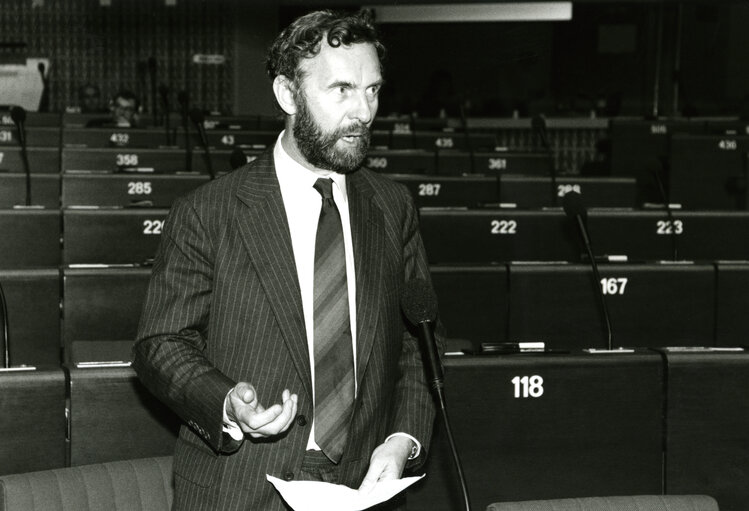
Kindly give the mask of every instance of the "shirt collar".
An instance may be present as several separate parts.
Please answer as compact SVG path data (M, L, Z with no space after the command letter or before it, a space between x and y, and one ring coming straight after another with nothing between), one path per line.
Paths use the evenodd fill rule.
M322 176L305 167L292 158L283 147L282 140L285 130L278 135L274 150L274 159L276 168L276 172L281 186L294 189L311 189L318 178L323 177L328 177L336 184L344 200L347 201L346 180L346 175L334 172L330 172L329 176Z

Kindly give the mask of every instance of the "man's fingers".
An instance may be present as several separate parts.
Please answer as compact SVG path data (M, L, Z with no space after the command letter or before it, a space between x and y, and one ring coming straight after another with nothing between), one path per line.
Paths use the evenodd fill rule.
M282 413L283 409L282 405L278 404L275 404L262 411L256 411L255 413L251 413L247 419L247 425L253 430L258 430L272 422Z
M256 438L277 435L287 430L293 422L297 409L297 395L291 395L284 401L282 406L277 404L268 409L273 409L278 412L274 418L250 432L250 435Z
M359 491L365 493L369 493L375 485L379 479L381 475L383 467L374 459L370 464L368 471L363 480L359 488Z
M258 402L257 397L257 393L252 385L245 382L239 382L235 387L234 392L236 396L249 406L253 407L257 406Z

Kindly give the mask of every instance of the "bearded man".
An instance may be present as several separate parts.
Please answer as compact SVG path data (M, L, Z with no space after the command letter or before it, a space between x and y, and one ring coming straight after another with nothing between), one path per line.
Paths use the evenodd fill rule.
M282 499L266 479L266 474L284 479L327 481L367 491L379 480L400 478L405 468L416 468L425 460L435 410L424 375L417 339L410 333L400 310L399 295L406 282L416 278L429 280L429 271L419 230L417 212L406 188L363 167L381 86L384 49L366 15L340 15L321 10L298 18L275 39L266 64L277 103L286 115L285 127L273 148L250 163L176 201L166 221L134 349L133 364L144 384L184 420L174 455L175 509L285 510Z

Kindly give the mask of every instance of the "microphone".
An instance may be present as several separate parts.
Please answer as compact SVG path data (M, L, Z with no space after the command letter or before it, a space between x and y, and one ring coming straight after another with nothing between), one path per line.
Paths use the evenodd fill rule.
M147 99L146 80L145 76L147 72L148 63L144 61L138 61L136 65L136 71L138 87L138 97L143 99L143 104L147 107Z
M427 355L428 374L432 388L440 395L443 387L443 377L442 368L433 332L434 324L437 314L437 299L432 287L425 281L418 278L408 282L401 295L401 304L403 312L410 323L419 328L419 336Z
M669 198L665 188L661 174L663 170L663 163L658 159L654 158L645 166L654 178L660 198L663 202L670 228L670 236L672 244L672 260L676 261L678 257L678 236Z
M150 78L151 93L151 97L152 117L154 125L158 125L157 104L157 96L156 75L157 63L155 57L151 56L148 60L148 70Z
M0 285L0 312L2 312L2 321L3 327L2 331L3 347L3 364L4 368L10 368L10 349L9 344L10 342L8 320L8 315L7 302L1 283Z
M211 179L217 178L213 169L209 147L204 125L204 114L199 108L193 108L189 113L190 118L196 126L202 144L205 152L205 160Z
M45 74L46 68L44 62L38 62L37 68L40 74L42 81L43 86L42 93L39 106L39 112L45 112L49 111L49 81Z
M437 315L437 298L431 285L423 279L414 279L406 283L401 293L401 307L404 314L410 323L418 328L418 335L422 346L427 355L426 364L428 379L438 401L449 444L463 493L465 509L470 511L470 502L467 485L447 414L445 398L443 390L443 372L434 335L434 325Z
M182 125L185 135L185 169L188 173L192 171L192 149L189 131L189 122L188 118L189 104L189 97L187 92L181 89L177 94L177 100L180 106L180 112Z
M532 117L531 122L532 129L537 135L544 150L550 158L551 162L550 172L551 184L551 191L552 205L557 207L558 201L557 179L554 153L548 138L547 123L545 117L539 114Z
M587 220L587 212L581 196L578 192L570 191L564 195L562 200L565 213L571 219L576 222L579 232L593 269L595 291L600 301L602 313L606 328L606 345L608 350L612 350L612 330L609 313L605 297L600 284L601 279L597 263L593 253L589 235L586 224Z
M235 170L240 167L247 163L247 157L240 147L235 147L230 156L230 165L232 170Z
M169 87L162 83L158 88L161 99L164 112L164 117L166 140L166 146L172 145L171 135L170 118L169 91Z
M22 164L23 162L26 179L26 187L25 206L31 206L31 181L30 168L28 159L26 135L25 127L26 113L25 108L18 106L11 107L11 117L16 127L21 150Z

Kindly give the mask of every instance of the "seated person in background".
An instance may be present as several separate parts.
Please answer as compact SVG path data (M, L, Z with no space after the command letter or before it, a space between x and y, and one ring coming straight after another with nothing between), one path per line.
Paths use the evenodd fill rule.
M96 85L91 83L87 83L78 89L79 106L80 112L85 114L98 113L103 113L108 111L101 105L101 93L99 87Z
M110 103L111 118L99 118L90 120L86 125L88 127L116 127L135 128L140 127L139 113L140 103L136 95L132 92L126 89L122 89L115 94Z

